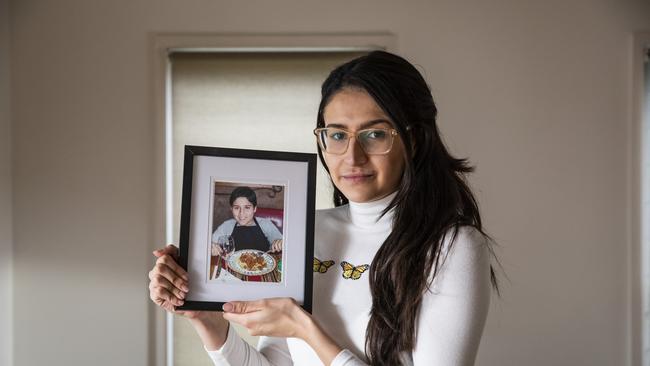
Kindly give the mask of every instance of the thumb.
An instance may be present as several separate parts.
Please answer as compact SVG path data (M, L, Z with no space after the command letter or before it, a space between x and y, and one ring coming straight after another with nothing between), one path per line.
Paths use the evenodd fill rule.
M229 313L241 313L239 314L247 313L259 310L259 307L255 306L257 302L247 301L233 301L223 304L223 311Z

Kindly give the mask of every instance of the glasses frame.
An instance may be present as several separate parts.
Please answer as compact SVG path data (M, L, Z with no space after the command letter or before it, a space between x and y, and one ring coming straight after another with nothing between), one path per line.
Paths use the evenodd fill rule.
M373 128L366 128L359 130L355 132L342 128L336 127L322 127L320 128L315 128L313 132L317 140L317 142L321 150L329 154L336 155L342 155L346 153L349 148L352 137L358 142L360 134L366 131L373 130L382 130L388 132L391 140L387 150L385 152L377 153L371 153L366 150L364 144L360 143L359 144L364 153L368 155L384 155L388 154L391 150L394 142L395 136L399 135L398 131L393 128L379 128L381 127ZM327 130L330 129L334 129L344 131L350 135L348 142L345 148L342 152L338 153L334 153L327 151L319 135L323 131Z

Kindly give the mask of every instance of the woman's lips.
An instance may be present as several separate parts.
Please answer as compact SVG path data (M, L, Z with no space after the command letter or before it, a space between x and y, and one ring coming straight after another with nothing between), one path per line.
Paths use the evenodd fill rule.
M341 175L342 179L348 182L355 183L361 183L369 180L373 178L375 174L367 174L353 173L355 174L351 174Z

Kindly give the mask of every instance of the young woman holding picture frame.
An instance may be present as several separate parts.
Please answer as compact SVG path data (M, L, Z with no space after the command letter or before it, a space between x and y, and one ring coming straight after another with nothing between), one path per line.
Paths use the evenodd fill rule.
M465 174L473 170L465 159L453 158L444 146L436 125L437 110L428 85L414 66L399 56L381 51L375 51L336 67L323 83L315 133L321 160L329 173L334 187L334 209L316 211L312 315L307 313L292 299L282 298L226 303L222 312L175 311L190 319L215 365L417 365L473 365L489 308L491 285L496 287L490 239L483 231L477 203L465 179ZM171 313L183 302L187 288L187 274L175 263L176 247L169 246L153 253L159 258L150 275L150 298ZM256 349L244 342L230 326L231 321L249 328L250 334L262 336Z

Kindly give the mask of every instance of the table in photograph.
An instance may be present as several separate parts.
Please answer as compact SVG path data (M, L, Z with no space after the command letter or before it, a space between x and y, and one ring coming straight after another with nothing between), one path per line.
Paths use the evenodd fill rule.
M252 275L248 276L235 271L230 268L227 263L227 260L220 256L211 256L210 273L215 273L215 268L217 265L219 260L221 260L222 270L227 272L238 279L249 282L281 282L282 256L282 251L277 253L267 253L270 255L276 260L276 266L273 271L264 275Z

